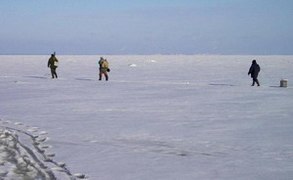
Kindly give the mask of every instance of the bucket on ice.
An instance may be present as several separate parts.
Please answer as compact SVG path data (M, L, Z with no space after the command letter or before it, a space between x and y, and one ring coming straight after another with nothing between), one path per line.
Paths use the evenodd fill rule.
M280 81L280 87L287 87L288 83L288 80L287 79L283 79L281 80Z

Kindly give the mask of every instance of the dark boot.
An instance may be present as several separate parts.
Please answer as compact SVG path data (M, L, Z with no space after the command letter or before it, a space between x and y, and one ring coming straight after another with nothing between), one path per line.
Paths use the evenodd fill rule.
M257 86L261 86L260 85L258 81L258 79L254 82L256 82Z

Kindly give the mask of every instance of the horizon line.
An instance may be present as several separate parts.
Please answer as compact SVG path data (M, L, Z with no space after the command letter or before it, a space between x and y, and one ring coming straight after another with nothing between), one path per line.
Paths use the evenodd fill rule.
M208 54L204 53L200 54L187 54L181 53L183 54L178 53L170 54L161 54L157 53L153 54L139 54L141 53L135 54L107 54L109 53L102 54L104 53L98 54L73 54L63 53L57 54L56 52L56 55L67 56L100 56L104 55L111 56L152 56L156 55L169 56L175 55L190 56L292 56L293 54L293 53L291 54ZM33 56L50 55L53 53L43 54L30 54L26 53L22 54L23 53L9 54L1 54L0 52L0 56Z

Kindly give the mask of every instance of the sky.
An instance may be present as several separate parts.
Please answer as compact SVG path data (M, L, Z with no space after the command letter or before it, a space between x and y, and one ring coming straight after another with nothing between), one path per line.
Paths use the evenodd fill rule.
M293 55L293 0L287 0L41 0L1 0L0 5L0 54L50 54L55 51L59 54L80 55L111 54L209 54L242 55Z

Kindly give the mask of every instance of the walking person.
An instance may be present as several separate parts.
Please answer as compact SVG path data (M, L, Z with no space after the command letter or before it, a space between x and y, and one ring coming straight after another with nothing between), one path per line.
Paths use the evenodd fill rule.
M249 70L248 75L251 75L251 77L253 80L253 82L251 86L254 86L256 82L257 86L260 86L260 84L258 80L258 75L260 71L260 67L257 63L255 59L254 61L253 59L252 64Z
M109 65L108 61L102 57L101 57L98 63L99 65L99 79L101 82L103 74L105 76L105 80L108 81L109 77L107 72L110 72Z
M52 69L51 70L52 79L57 78L58 78L56 71L56 69L58 66L58 60L55 56L55 52L54 54L51 54L51 56L48 61L48 68Z

